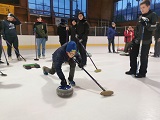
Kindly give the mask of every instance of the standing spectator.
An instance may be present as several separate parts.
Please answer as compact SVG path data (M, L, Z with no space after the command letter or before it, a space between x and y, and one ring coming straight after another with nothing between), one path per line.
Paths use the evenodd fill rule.
M134 32L132 27L130 25L126 31L124 31L124 39L125 45L124 52L127 53L128 53L129 47L130 42L133 40L134 36Z
M0 20L0 64L3 64L5 62L1 61L2 49L2 43L1 34L2 26L2 22Z
M81 41L82 45L79 43L78 44L78 49L82 58L82 63L84 67L87 63L87 59L86 52L84 49L85 48L86 49L87 42L88 38L89 30L89 24L86 19L85 20L84 13L83 12L79 12L78 17L77 27L77 31L78 39ZM83 44L84 48L82 46Z
M146 77L147 70L148 64L148 56L150 48L150 46L152 42L152 33L156 28L156 24L158 20L156 13L151 11L150 8L150 1L146 0L140 3L141 16L139 18L139 22L138 20L135 33L135 37L133 41L132 39L132 48L130 52L130 70L126 72L124 72L128 75L132 75L134 74L136 78L141 78ZM137 59L139 52L139 48L140 50L141 48L140 59L140 70L137 64ZM140 48L140 41L142 38L142 47ZM144 34L142 31L144 27Z
M69 41L68 31L67 26L68 28L67 21L65 19L61 19L61 23L59 24L57 29L57 33L59 36L59 41L62 47L62 45Z
M157 27L155 31L155 37L154 35L155 39L154 52L153 58L154 57L160 57L160 24L158 22Z
M115 45L114 41L116 33L116 25L113 21L111 24L111 27L109 27L107 32L108 40L108 50L110 54L111 52L111 50L110 47L112 43L112 49L114 54L115 52Z
M46 23L44 23L41 16L37 16L37 20L33 27L34 31L36 34L36 38L37 48L38 54L38 58L41 58L41 44L42 46L42 56L44 60L45 58L45 52L46 46L46 42L48 39L47 30Z
M76 36L77 24L77 19L73 18L71 21L71 28L70 26L69 31L71 36L70 40L76 42L74 43L78 44L78 41Z
M8 58L10 62L12 59L12 53L11 55L12 51L12 44L15 49L15 53L18 61L22 60L20 56L19 50L18 47L19 46L17 33L16 30L16 25L20 25L21 23L18 18L14 15L10 13L9 13L7 17L7 20L3 20L2 23L2 32L3 38L6 42L7 44L7 48Z

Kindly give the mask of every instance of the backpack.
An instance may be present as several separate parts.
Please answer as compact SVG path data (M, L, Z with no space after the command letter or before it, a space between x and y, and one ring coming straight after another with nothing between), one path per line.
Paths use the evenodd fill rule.
M40 25L36 25L36 32L39 36L43 38L47 37L47 35L44 30L43 27L44 27L43 24L38 24Z

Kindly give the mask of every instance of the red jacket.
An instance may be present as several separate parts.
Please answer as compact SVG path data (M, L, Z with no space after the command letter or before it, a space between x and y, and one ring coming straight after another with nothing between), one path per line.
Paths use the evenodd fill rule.
M134 31L130 30L126 30L125 32L124 30L124 42L129 42L133 40L134 36Z

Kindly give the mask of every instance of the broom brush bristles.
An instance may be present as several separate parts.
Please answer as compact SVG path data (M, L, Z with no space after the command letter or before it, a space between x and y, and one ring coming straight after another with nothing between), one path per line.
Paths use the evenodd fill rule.
M115 92L108 90L106 91L102 91L100 94L104 96L110 96Z
M96 69L94 72L99 73L97 72L101 72L101 69Z

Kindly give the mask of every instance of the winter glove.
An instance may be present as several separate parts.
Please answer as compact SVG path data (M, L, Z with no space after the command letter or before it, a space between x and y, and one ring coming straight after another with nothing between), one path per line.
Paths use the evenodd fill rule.
M146 17L140 17L139 21L143 26L147 26L148 25L149 19Z
M64 88L67 84L66 80L61 80L61 86L64 86Z
M3 36L2 36L5 41L6 39L6 38L4 34Z

